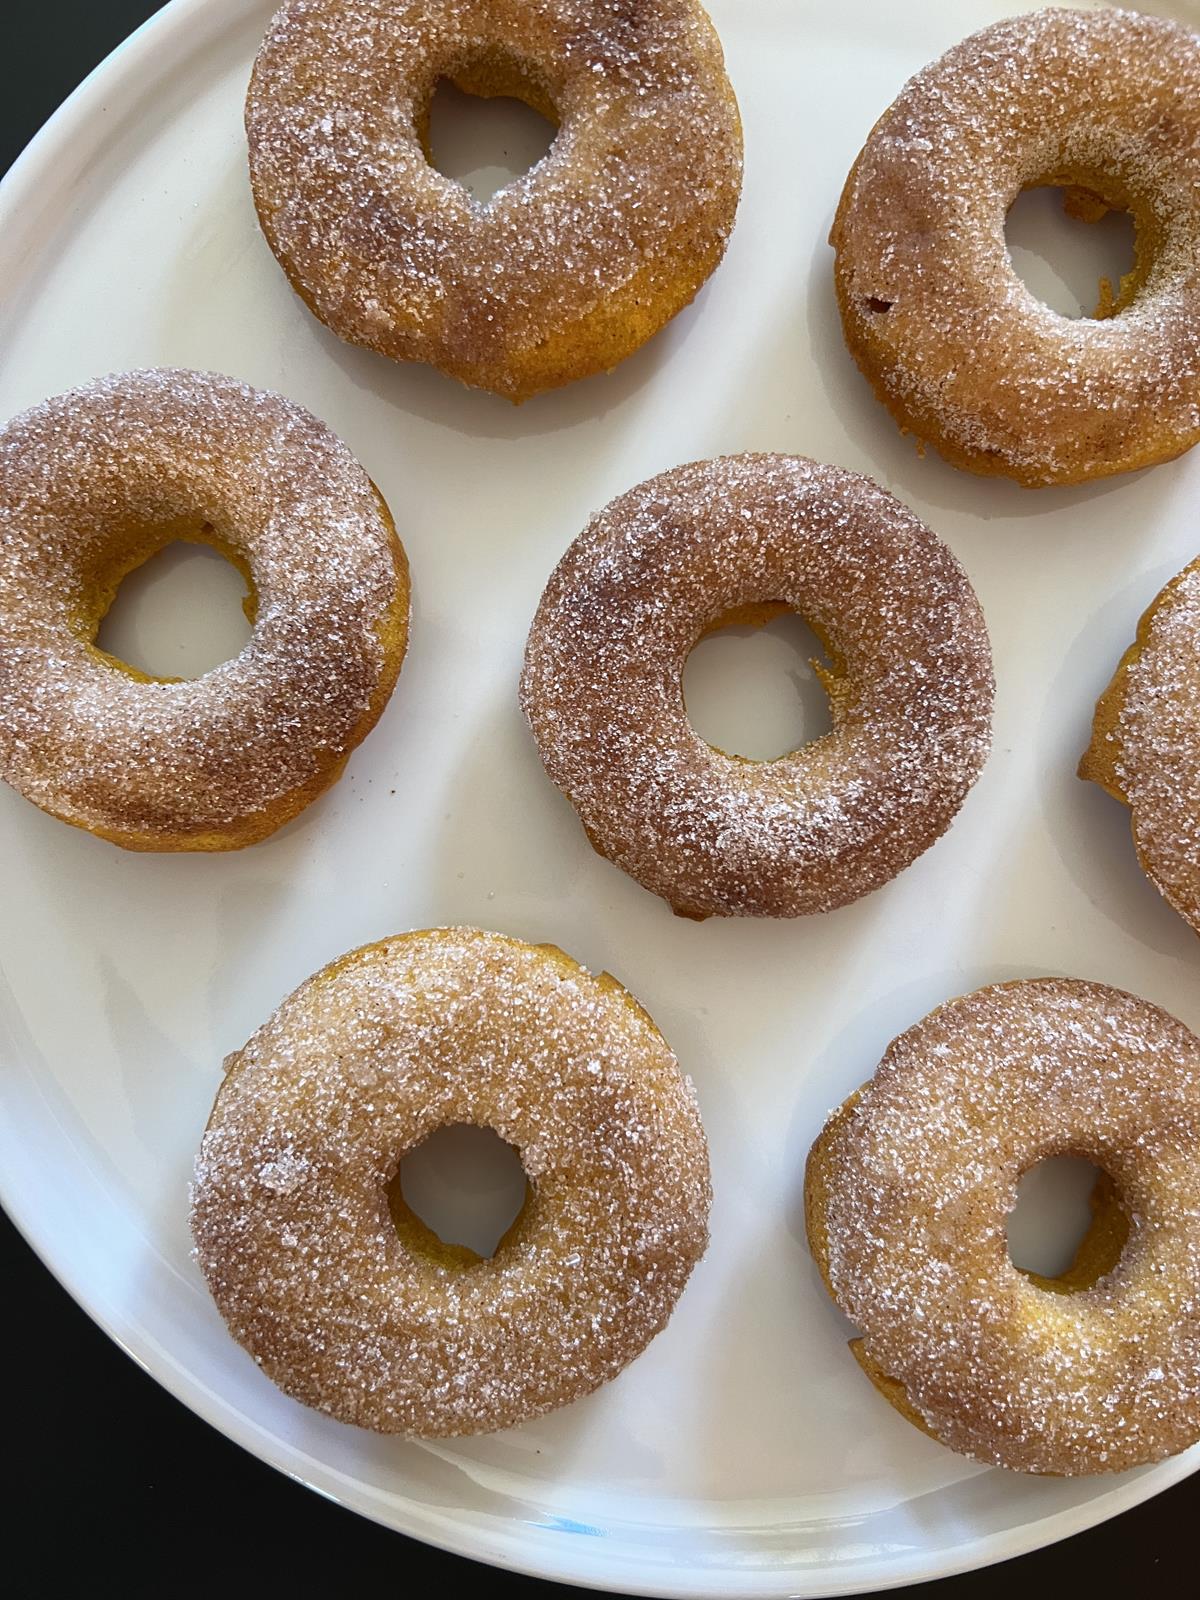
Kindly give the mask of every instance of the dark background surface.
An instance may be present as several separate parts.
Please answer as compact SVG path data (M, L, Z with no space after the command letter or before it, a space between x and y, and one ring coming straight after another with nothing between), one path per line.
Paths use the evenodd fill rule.
M490 1595L545 1600L580 1592L484 1569L394 1535L331 1505L257 1462L188 1413L110 1344L44 1270L7 1222L0 1216L0 1259L9 1346L5 1416L4 1588L13 1596L58 1595L85 1588L99 1594L290 1594L378 1592L381 1585L483 1586ZM1200 1516L1199 1475L1131 1512L1061 1545L982 1572L908 1590L942 1600L1081 1591L1106 1596L1143 1585L1167 1596L1197 1592L1190 1516ZM47 0L39 5L0 0L0 170L8 166L56 106L103 56L157 8L147 0Z

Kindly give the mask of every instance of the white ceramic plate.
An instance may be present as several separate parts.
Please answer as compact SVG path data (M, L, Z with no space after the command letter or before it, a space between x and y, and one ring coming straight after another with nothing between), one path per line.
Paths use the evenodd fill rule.
M843 177L871 123L912 70L1010 7L985 1L719 0L712 7L745 116L748 173L729 258L694 306L619 371L519 408L339 344L293 298L256 228L244 168L239 101L271 0L175 0L74 95L11 174L0 201L0 416L104 371L162 362L220 369L301 400L346 438L390 499L416 576L413 645L391 706L335 791L272 841L231 857L131 856L55 822L0 788L6 914L0 918L0 1166L5 1204L53 1270L104 1328L176 1396L262 1458L379 1522L482 1559L599 1587L675 1595L819 1595L900 1584L1026 1551L1132 1506L1200 1465L1198 1452L1116 1479L1055 1482L978 1469L924 1438L883 1403L858 1371L803 1245L800 1200L803 1158L827 1110L870 1073L890 1037L948 996L1000 978L1059 971L1130 987L1200 1026L1195 939L1142 880L1119 807L1073 777L1095 697L1151 595L1195 553L1200 456L1088 489L1028 492L917 458L853 369L837 329L826 234ZM428 1446L373 1438L284 1400L228 1338L189 1258L186 1185L222 1061L294 985L337 953L396 930L455 920L549 941L629 982L696 1078L713 1149L713 1244L665 1334L608 1389L537 1425L473 1442ZM592 853L569 808L544 777L514 701L525 630L550 567L593 509L646 476L683 460L748 448L797 451L872 473L915 508L959 553L990 618L999 682L994 757L949 835L891 886L840 913L794 923L684 921ZM706 670L752 694L749 645L711 657Z

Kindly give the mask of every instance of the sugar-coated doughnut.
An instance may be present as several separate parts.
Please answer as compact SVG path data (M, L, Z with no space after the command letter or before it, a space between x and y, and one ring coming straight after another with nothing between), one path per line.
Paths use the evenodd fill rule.
M1193 929L1200 933L1200 559L1167 584L1141 618L1134 641L1118 665L1114 678L1097 703L1091 742L1080 763L1080 776L1096 782L1129 807L1134 845L1140 863L1152 883Z
M408 639L408 567L385 503L345 445L309 413L288 400L213 374L161 369L112 376L41 403L0 428L0 777L55 817L131 849L217 851L249 845L276 830L337 780L349 754L375 724L395 684ZM247 581L252 636L238 655L193 681L149 677L96 647L96 632L124 576L170 543L179 540L213 545L238 567Z
M719 41L698 0L328 0L291 0L274 17L257 60L245 109L254 196L265 236L298 294L336 334L397 360L428 362L462 381L516 400L617 365L691 300L722 257L741 191L741 128ZM429 164L427 138L430 101L443 76L473 95L519 97L559 125L548 156L483 205Z
M617 1375L664 1326L706 1244L710 1189L707 1148L692 1088L646 1011L609 975L593 976L556 948L454 927L398 936L348 954L303 984L228 1064L197 1162L191 1221L199 1263L230 1331L287 1394L345 1421L381 1431L435 1437L503 1429L568 1403ZM400 1159L440 1126L459 1123L489 1126L519 1152L529 1185L526 1205L490 1260L440 1242L394 1194Z
M806 914L841 906L889 881L945 832L989 750L993 676L985 624L971 584L950 552L911 511L866 477L797 457L749 454L680 466L637 486L597 515L566 552L547 585L528 637L521 698L548 773L574 806L594 847L685 916ZM688 720L680 679L689 654L703 634L731 622L760 622L788 608L801 614L823 642L832 665L820 671L831 702L833 731L772 762L756 762L723 753L700 738Z
M1200 38L1177 22L1127 11L1051 9L998 22L965 40L911 80L877 123L848 177L833 227L837 292L847 346L903 430L933 445L953 464L979 473L1006 474L1029 486L1079 482L1168 460L1200 439ZM1103 282L1096 318L1066 319L1037 300L1019 279L1007 254L1006 211L1023 188L1063 185L1069 212L1090 221L1112 208L1131 212L1136 225L1136 263L1115 289Z
M1200 1039L1151 1003L1101 985L1066 978L1000 984L951 1001L893 1041L872 1080L832 1116L810 1154L805 1189L809 1241L831 1297L861 1332L854 1352L876 1386L910 1420L956 1451L1012 1470L1065 1475L1113 1472L1173 1455L1200 1440ZM1104 1173L1093 1196L1093 1224L1072 1267L1060 1279L1041 1279L1012 1265L1006 1225L1022 1175L1044 1158L1065 1154L1087 1157Z

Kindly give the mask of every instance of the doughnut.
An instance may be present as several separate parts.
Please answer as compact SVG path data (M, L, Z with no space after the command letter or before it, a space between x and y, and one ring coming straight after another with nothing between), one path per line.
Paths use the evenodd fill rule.
M337 780L351 751L374 726L396 682L408 636L409 589L406 561L385 503L351 453L326 427L293 402L217 375L165 369L113 375L39 404L0 428L0 777L47 813L129 849L217 851L242 847L273 833ZM175 540L211 545L245 576L253 633L240 654L193 681L150 677L96 647L97 629L125 575Z
M1173 1455L1200 1439L1200 1039L1150 1002L1096 983L1050 978L993 985L943 1005L891 1043L872 1080L833 1114L810 1152L804 1203L810 1247L831 1297L862 1335L852 1346L867 1375L901 1413L941 1443L976 1460L1027 1473L1072 1475L1114 1472ZM1066 1154L1088 1158L1102 1170L1093 1195L1093 1223L1071 1268L1056 1280L1022 1272L1009 1259L1006 1227L1023 1173L1045 1158Z
M832 228L836 288L846 342L859 366L900 426L962 469L1009 476L1028 486L1076 483L1166 461L1200 439L1200 38L1179 23L1126 11L1051 9L998 22L971 36L914 77L876 124L848 177ZM1066 319L1037 300L1016 275L1005 244L1005 214L1022 189L1063 186L1068 213L1092 221L1111 209L1129 211L1136 225L1136 263L1116 288L1102 281L1096 318Z
M1144 872L1170 905L1200 933L1200 560L1196 560L1164 587L1139 622L1134 643L1126 652L1096 708L1091 742L1081 761L1079 775L1100 785L1129 808L1135 851Z
M570 1403L617 1375L665 1325L705 1245L711 1196L707 1148L691 1083L643 1008L610 975L593 976L560 950L467 927L402 934L350 953L305 982L227 1065L196 1165L191 1223L198 1261L228 1330L283 1391L311 1407L368 1429L433 1438L503 1429ZM396 1181L401 1158L442 1125L489 1126L519 1152L527 1179L527 1202L490 1259L442 1241L406 1207Z
M427 362L463 382L517 400L618 365L693 299L723 256L741 191L742 129L718 38L697 0L381 0L290 0L273 18L254 68L246 105L252 188L264 235L296 292L335 335L399 361ZM520 98L558 126L548 156L483 204L430 165L428 126L432 94L443 77L471 95Z
M888 882L945 832L981 768L989 749L993 678L987 630L971 584L950 552L908 509L866 477L795 456L748 454L679 466L632 489L599 513L570 547L550 579L529 634L521 686L522 704L549 776L571 801L594 848L686 917L808 914L841 906ZM833 731L772 762L756 762L726 754L702 740L688 720L680 679L688 656L702 635L733 622L760 623L787 609L800 613L821 641L832 665L817 667L830 699Z

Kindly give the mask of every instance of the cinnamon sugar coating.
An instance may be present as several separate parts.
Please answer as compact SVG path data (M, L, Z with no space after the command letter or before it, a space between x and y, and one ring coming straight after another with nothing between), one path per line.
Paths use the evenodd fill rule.
M847 345L903 430L933 444L952 464L985 474L1006 474L1029 486L1078 482L1161 462L1189 448L1200 435L1200 38L1177 22L1126 11L1052 9L999 22L973 35L914 77L876 124L847 180L833 227L837 291ZM1008 256L1004 230L1008 208L1024 188L1064 185L1068 211L1090 221L1112 208L1131 211L1136 225L1136 265L1115 289L1102 284L1097 318L1066 319L1037 300L1019 279Z
M1133 839L1139 862L1155 887L1192 928L1200 933L1200 563L1197 559L1166 585L1140 620L1135 638L1096 708L1091 743L1080 764L1080 776L1095 781L1130 808Z
M302 407L218 375L161 369L112 376L39 404L0 428L0 775L42 810L131 849L222 850L250 844L282 825L337 779L349 753L374 725L394 686L408 638L408 570L387 507L345 445ZM247 578L253 634L239 655L194 680L153 679L99 650L94 642L99 624L125 574L176 539L211 544L233 561Z
M741 192L741 127L718 39L697 0L291 0L273 18L257 60L246 106L252 184L263 231L294 287L318 317L341 337L398 360L427 361L464 382L518 399L618 364L691 300L722 256ZM553 148L535 167L482 204L430 165L425 142L431 96L443 76L470 93L519 97L559 124Z
M839 907L888 882L944 833L989 752L993 675L985 623L969 581L947 548L895 497L860 475L797 457L749 454L680 466L632 489L596 516L568 550L549 580L530 631L521 686L522 703L548 773L574 806L595 848L684 915L800 915ZM751 762L713 749L689 725L681 684L684 665L697 640L727 619L776 603L799 612L822 639L833 664L821 672L831 701L833 732L773 762Z
M665 1325L706 1243L710 1188L707 1148L692 1087L645 1011L608 975L594 977L559 950L472 929L454 928L398 935L339 959L300 987L230 1060L198 1157L191 1215L197 1258L232 1334L286 1393L339 1419L377 1430L436 1438L506 1428L582 1397L621 1371ZM388 1191L402 1157L441 1125L487 1125L518 1150L531 1188L526 1206L490 1260L442 1245L420 1225L401 1236L389 1213Z
M812 1149L805 1183L809 1240L832 1297L862 1333L858 1360L893 1404L941 1442L976 1459L1020 1471L1069 1475L1118 1471L1172 1455L1200 1440L1200 1039L1158 1007L1119 991L1079 980L1045 979L989 987L943 1005L892 1043L872 1080L834 1115ZM1007 1223L1023 1173L1043 1159L1062 1153L1090 1158L1108 1175L1121 1218L1117 1253L1102 1272L1041 1280L1014 1267L1007 1248Z

